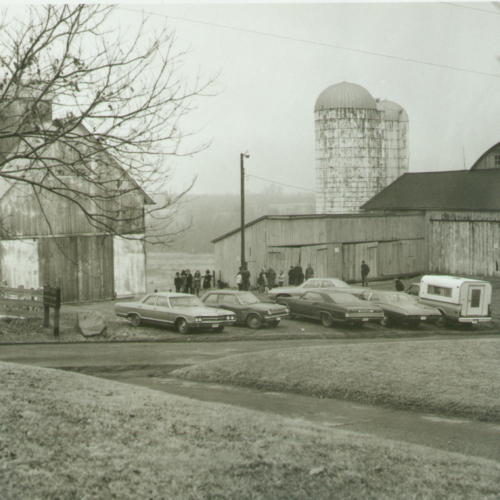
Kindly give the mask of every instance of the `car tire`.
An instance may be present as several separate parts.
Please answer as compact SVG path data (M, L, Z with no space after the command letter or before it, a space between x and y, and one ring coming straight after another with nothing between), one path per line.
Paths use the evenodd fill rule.
M186 334L189 332L189 328L185 319L183 318L181 318L176 321L176 328L179 334Z
M139 327L141 324L141 320L140 316L136 314L133 314L128 317L128 318L133 327Z
M267 324L271 327L273 328L278 326L280 322L281 321L272 320L274 321L269 321Z
M246 323L249 328L253 329L257 329L261 327L262 325L262 321L261 317L257 314L255 313L251 313L247 318Z
M445 314L441 312L441 316L437 319L435 323L437 327L442 327L446 326L447 322L447 319Z
M333 326L333 322L332 318L329 314L325 313L322 313L321 316L321 321L323 326L329 328Z
M380 321L380 325L384 327L388 327L389 326L391 322L389 317L388 316L384 314L384 316Z

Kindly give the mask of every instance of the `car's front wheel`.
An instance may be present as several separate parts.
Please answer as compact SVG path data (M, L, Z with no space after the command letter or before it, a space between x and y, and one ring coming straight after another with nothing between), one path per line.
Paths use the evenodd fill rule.
M177 331L181 334L186 334L189 332L189 328L187 323L185 319L181 318L177 320L176 325Z
M248 327L253 328L251 329L256 329L260 328L262 324L262 320L260 316L257 314L253 313L248 316L246 322Z
M129 316L129 320L131 324L135 327L139 327L141 324L141 320L140 316L136 314L133 314Z
M384 314L384 316L380 321L380 325L384 327L388 327L390 324L390 320L388 316Z
M323 326L326 327L330 327L333 325L333 321L331 316L330 315L326 313L322 313L321 316L321 321Z

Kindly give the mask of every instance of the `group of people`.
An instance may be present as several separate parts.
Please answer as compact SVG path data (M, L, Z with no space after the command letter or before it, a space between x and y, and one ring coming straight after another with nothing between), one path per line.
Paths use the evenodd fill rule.
M296 286L301 285L304 281L314 277L314 271L310 263L307 267L305 273L305 275L299 262L296 266L290 266L288 273L288 278L289 278L288 282L289 286Z
M177 293L186 293L198 296L202 287L205 290L211 288L212 284L212 275L208 269L203 277L198 269L193 275L189 269L186 269L176 273L174 280L175 289Z

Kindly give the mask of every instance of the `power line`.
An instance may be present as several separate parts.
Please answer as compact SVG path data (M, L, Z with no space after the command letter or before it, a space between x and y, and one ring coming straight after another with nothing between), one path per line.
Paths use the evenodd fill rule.
M258 179L275 184L276 184L292 188L316 193L316 191L301 187L295 186L290 185L267 179L250 174L245 173L248 177L252 177Z
M220 24L194 20L185 18L152 12L140 11L140 10L119 6L119 9L133 12L144 13L177 20L237 31L264 36L315 45L353 52L381 57L419 64L475 74L500 78L500 74L495 74L446 65L442 64L423 61L370 51L321 42L264 32L229 26ZM459 5L450 3L449 5L458 7ZM488 11L482 11L484 12L495 13ZM471 8L475 10L482 10L478 9Z
M495 11L480 9L478 8L465 5L458 4L447 2L442 2L446 5L466 9L473 10L489 14L500 15L500 11Z

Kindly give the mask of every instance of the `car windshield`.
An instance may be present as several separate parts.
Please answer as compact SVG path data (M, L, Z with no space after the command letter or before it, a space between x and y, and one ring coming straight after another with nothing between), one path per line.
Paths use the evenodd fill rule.
M349 303L358 302L358 300L353 296L349 294L337 293L328 294L328 296L336 303Z
M170 297L170 302L172 307L200 307L198 306L204 307L204 305L200 300L199 298L192 296L194 297Z
M415 301L411 297L406 294L388 294L387 297L388 300L393 303L408 303L413 302Z
M240 294L237 296L239 300L242 305L247 305L252 304L259 303L259 300L251 293L243 293L245 294Z

